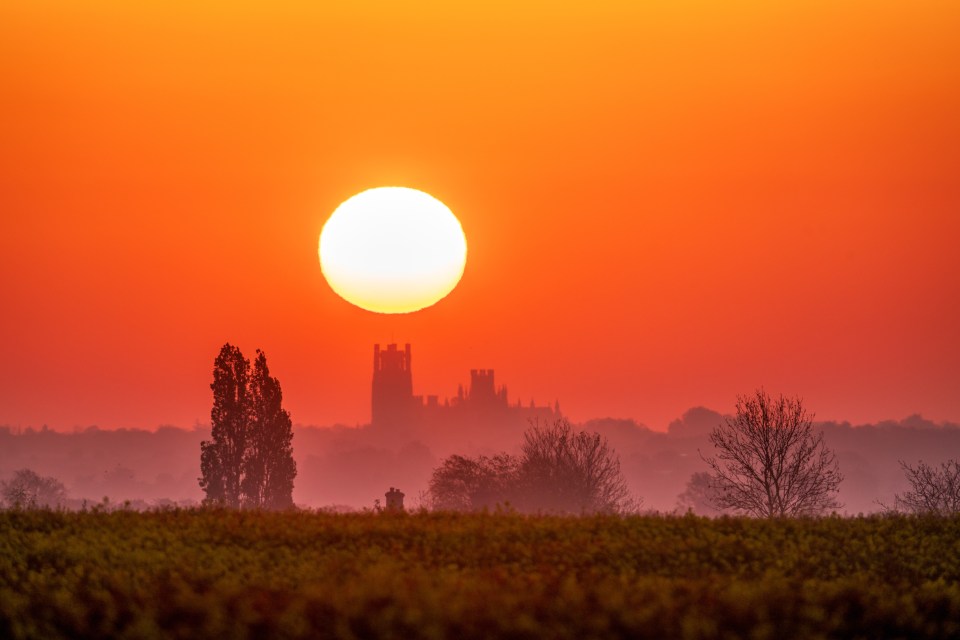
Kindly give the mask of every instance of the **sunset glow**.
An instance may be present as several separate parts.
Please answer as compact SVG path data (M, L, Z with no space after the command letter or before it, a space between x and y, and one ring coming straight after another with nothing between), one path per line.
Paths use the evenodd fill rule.
M226 3L94 0L80 4L14 0L0 3L0 175L1 425L56 429L186 426L209 421L209 358L227 339L250 353L262 347L280 372L293 419L308 426L369 421L369 355L374 343L411 342L417 355L415 392L454 396L466 370L488 366L510 384L511 398L559 403L570 418L629 417L661 431L694 405L720 410L757 385L806 397L820 418L869 422L920 414L932 420L960 420L960 273L956 259L960 225L960 81L960 3L955 0L876 1L681 1L332 3L297 1ZM318 265L318 239L328 216L348 197L380 184L417 187L449 204L468 237L469 265L451 294L422 313L373 313L343 301Z

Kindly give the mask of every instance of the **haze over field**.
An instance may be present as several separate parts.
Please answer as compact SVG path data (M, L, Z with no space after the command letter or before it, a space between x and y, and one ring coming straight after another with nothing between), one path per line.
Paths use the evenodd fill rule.
M112 502L139 501L135 506L162 504L167 500L187 504L201 501L203 495L198 486L200 440L209 439L209 429L201 427L185 430L164 426L156 431L128 430L105 431L91 428L69 434L47 430L18 432L0 428L0 479L8 476L16 469L27 467L63 480L75 505L85 499L93 504L108 495ZM299 506L369 508L393 485L407 492L407 506L420 506L420 491L426 491L430 474L442 458L453 453L488 454L504 449L513 452L519 447L521 428L509 445L502 436L492 439L481 432L465 432L457 440L470 446L431 445L429 433L419 441L385 443L381 435L371 429L339 426L330 428L299 426L294 429L294 450L299 472L295 483L294 500ZM881 511L880 501L891 506L894 496L908 487L897 460L913 463L921 459L933 465L954 456L960 448L960 424L936 425L919 417L868 425L823 423L828 445L836 451L845 477L838 494L845 513ZM633 494L644 499L643 508L671 512L692 473L708 470L698 453L711 451L705 435L723 419L719 413L697 407L670 424L667 433L652 431L629 420L599 419L582 426L607 436L620 455L623 473Z

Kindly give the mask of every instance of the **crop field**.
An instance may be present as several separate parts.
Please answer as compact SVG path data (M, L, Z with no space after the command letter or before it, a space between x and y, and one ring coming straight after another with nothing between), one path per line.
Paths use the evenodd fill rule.
M712 520L692 517L535 517L495 514L333 515L301 512L277 513L198 510L89 512L0 511L0 638L326 638L960 638L960 518L877 517L766 521L732 518Z

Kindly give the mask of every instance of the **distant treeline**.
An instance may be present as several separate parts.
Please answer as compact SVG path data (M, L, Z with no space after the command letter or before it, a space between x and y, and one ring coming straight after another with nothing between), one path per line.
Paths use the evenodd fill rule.
M209 428L183 429L165 426L153 431L83 429L68 434L45 429L0 427L0 481L23 467L64 482L71 505L99 502L106 496L113 504L131 500L134 506L199 502L204 496L198 484L200 442L210 437ZM458 425L450 424L435 442L427 433L414 442L390 442L370 428L295 426L293 451L298 470L293 496L296 504L313 507L368 508L392 485L405 491L407 507L418 507L420 492L427 489L432 470L453 453L468 455L518 451L523 428L518 428L515 441L506 442L499 433L495 438L477 428L463 431L457 448L435 443L448 441ZM903 420L856 426L846 423L821 423L827 444L836 452L844 478L838 496L845 513L880 511L879 502L891 503L894 494L906 490L908 485L898 461L940 463L960 453L960 424L936 424L915 415ZM699 453L710 454L707 433L724 419L722 414L703 408L694 408L669 425L667 432L654 431L631 420L609 418L589 421L579 427L605 436L620 457L622 472L632 493L643 498L645 509L673 511L692 474L708 470Z

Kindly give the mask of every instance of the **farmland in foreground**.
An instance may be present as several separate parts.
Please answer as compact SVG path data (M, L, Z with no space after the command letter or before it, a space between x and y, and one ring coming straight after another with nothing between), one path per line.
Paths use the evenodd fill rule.
M189 638L331 637L336 638L608 638L784 638L788 637L945 638L960 636L960 518L878 517L767 521L732 518L712 520L689 517L588 517L578 518L435 514L399 515L234 512L210 510L169 510L149 513L0 511L0 638L166 637Z

